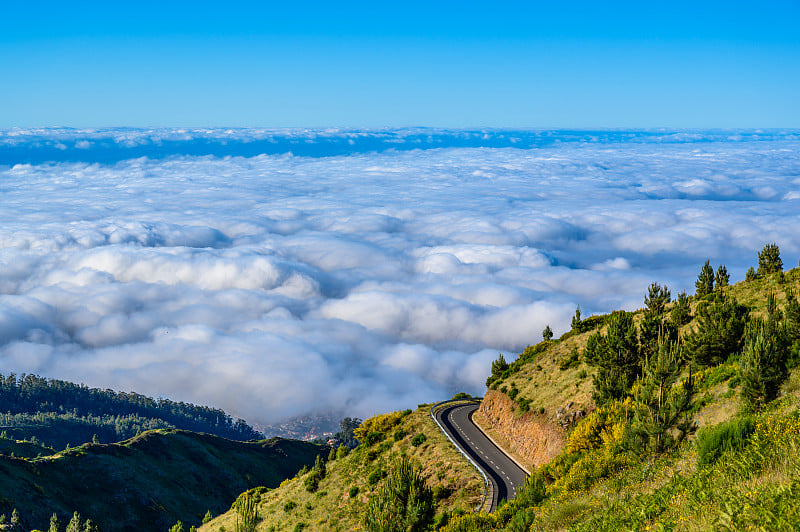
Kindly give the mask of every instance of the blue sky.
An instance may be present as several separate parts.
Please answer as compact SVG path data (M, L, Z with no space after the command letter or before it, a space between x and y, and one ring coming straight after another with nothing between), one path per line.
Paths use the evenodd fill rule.
M0 127L63 126L84 127L119 126L399 127L404 126L475 127L799 127L800 117L800 1L729 2L284 2L104 2L16 2L4 5L0 26Z

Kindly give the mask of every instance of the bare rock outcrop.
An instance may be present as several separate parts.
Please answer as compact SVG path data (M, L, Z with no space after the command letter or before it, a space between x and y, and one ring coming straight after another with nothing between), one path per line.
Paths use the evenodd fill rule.
M518 416L518 406L506 394L493 390L488 390L474 418L483 427L495 435L498 443L503 446L529 469L543 465L556 455L564 445L566 437L565 428L559 427L560 423L555 423L545 416L537 413L528 413Z

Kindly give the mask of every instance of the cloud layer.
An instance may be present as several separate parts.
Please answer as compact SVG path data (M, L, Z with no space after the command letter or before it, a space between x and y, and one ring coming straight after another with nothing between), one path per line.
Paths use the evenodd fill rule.
M756 262L756 251L767 242L778 242L787 266L796 264L800 248L800 143L789 134L776 139L730 138L711 133L665 143L620 134L612 140L555 143L534 149L458 147L309 157L284 154L233 157L172 155L161 159L136 158L105 164L82 161L0 167L0 218L0 362L6 371L26 372L222 407L253 422L271 423L290 416L330 412L360 416L444 398L459 390L481 393L490 362L501 351L511 355L539 339L546 324L564 333L577 304L585 314L640 306L646 286L655 279L677 291L690 289L704 259L725 264L736 281ZM83 132L26 132L22 144L59 142L90 152L96 139ZM345 143L354 133L331 133ZM231 132L243 143L248 132Z

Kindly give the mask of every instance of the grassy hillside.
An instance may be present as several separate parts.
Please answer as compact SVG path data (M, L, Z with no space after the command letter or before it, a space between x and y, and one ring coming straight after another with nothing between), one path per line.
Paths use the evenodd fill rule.
M687 346L688 338L700 328L701 316L721 299L714 293L688 300L689 317L670 333L684 338L674 352L674 381L663 385L663 405L687 395L692 399L683 406L685 438L674 423L657 438L653 437L647 391L658 375L654 361L673 352L665 342L663 351L640 351L641 375L616 397L604 398L601 406L595 404L599 361L591 356L593 342L613 334L613 317L593 317L560 338L531 346L509 365L498 364L489 382L493 393L505 395L517 419L529 418L564 431L563 447L555 457L537 469L517 498L491 514L469 513L478 497L477 489L466 497L470 469L429 419L425 407L407 416L397 425L404 430L395 443L392 429L373 438L369 427L361 432L366 443L346 457L331 461L316 493L305 488L312 473L298 476L275 490L261 490L257 495L260 518L256 530L342 530L362 527L359 520L369 499L374 496L394 458L405 452L424 468L429 484L440 487L439 523L432 528L449 532L503 530L584 530L589 531L644 530L796 530L800 523L800 371L796 368L800 347L796 312L790 309L785 294L800 291L800 269L784 273L773 274L719 289L750 325L739 331L739 345L712 363L701 363ZM756 344L758 318L773 320L793 343L784 350L790 370L775 399L758 408L744 400L746 351ZM615 316L629 320L633 343L643 350L647 310ZM237 512L232 510L200 529L209 532L234 529ZM418 448L408 445L412 434L422 431L428 440ZM565 412L583 411L583 416L563 424ZM659 313L661 321L672 315L674 302ZM769 297L774 296L775 308L769 310Z
M800 386L798 323L791 316L786 294L800 291L800 268L788 272L766 275L717 290L746 308L749 327L770 316L787 335L789 346L785 351L790 370L775 399L756 409L744 399L745 354L748 348L748 328L744 333L744 346L728 352L715 364L698 364L685 352L679 380L666 388L664 402L682 394L689 387L695 391L687 413L696 430L676 445L658 452L642 446L633 427L644 418L644 380L639 378L625 395L598 408L592 397L598 365L587 359L587 342L594 331L573 330L560 339L531 346L509 368L501 367L490 380L492 389L514 401L517 416L538 416L555 426L568 401L588 413L565 431L565 442L560 454L535 471L525 489L513 501L490 515L461 517L442 529L448 531L529 530L798 530L800 523ZM690 300L691 320L680 328L680 336L685 339L699 328L700 306L711 307L715 295ZM595 318L596 330L608 335L608 319ZM638 328L646 318L644 309L631 315ZM772 293L777 307L770 313L767 303ZM680 440L677 428L666 433ZM758 344L753 331L749 346ZM665 309L669 315L674 303Z
M392 426L390 420L381 427L375 426L374 435L366 438L371 444L364 443L345 456L334 459L326 464L327 473L313 493L305 486L311 473L301 474L273 490L258 490L258 509L261 519L256 530L292 531L301 529L325 531L348 530L359 527L359 519L369 498L376 493L400 456L405 455L422 468L423 476L433 489L440 521L443 514L469 512L481 504L483 493L483 480L469 463L447 440L430 417L430 405L421 405L418 409L403 415L398 414L397 424ZM201 527L200 531L217 532L222 529L233 531L238 512L232 510ZM424 441L417 446L412 442L421 440L420 434L424 435Z
M256 486L277 487L283 479L293 476L301 467L314 463L316 456L325 451L321 446L299 441L277 439L249 442L237 442L210 435L178 430L153 430L116 444L86 444L47 457L30 459L0 456L0 513L8 514L16 507L28 527L46 531L51 514L56 512L65 523L75 510L92 519L104 532L151 530L166 530L177 521L199 525L205 512L219 513L227 509L240 492Z

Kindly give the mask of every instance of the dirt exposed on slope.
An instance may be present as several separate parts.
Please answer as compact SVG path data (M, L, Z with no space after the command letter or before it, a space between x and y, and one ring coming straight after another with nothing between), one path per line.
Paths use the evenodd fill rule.
M553 423L544 415L536 413L528 413L518 416L518 406L505 394L489 389L474 416L474 421L529 471L547 462L557 454L565 443L566 432Z

